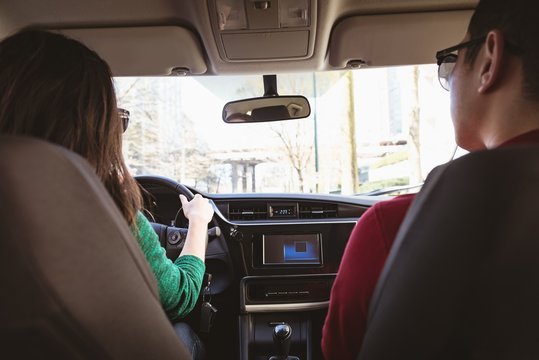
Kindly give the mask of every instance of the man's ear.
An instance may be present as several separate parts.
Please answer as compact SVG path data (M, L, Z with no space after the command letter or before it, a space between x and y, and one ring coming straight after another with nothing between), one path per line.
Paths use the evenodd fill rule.
M504 48L504 37L500 30L492 30L487 35L483 52L482 53L481 59L478 64L480 69L480 84L478 88L478 93L484 93L490 90L496 83L499 79L501 71Z

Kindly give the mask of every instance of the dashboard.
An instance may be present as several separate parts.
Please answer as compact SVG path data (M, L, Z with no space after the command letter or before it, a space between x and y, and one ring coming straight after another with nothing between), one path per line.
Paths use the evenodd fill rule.
M222 332L226 343L238 344L242 360L271 355L272 342L269 324L287 322L297 329L303 329L292 342L292 350L302 359L314 359L321 358L319 347L321 330L327 309L331 289L349 236L358 219L376 200L368 197L348 197L337 195L295 194L200 194L214 201L215 216L210 228L219 228L219 232L212 231L206 254L206 271L212 274L212 296L219 311L215 332ZM180 204L174 181L161 178L156 181L145 181L141 177L139 181L145 190L145 200L151 222L182 228L188 227L186 219L179 215ZM182 248L167 240L162 242L169 258L176 259ZM230 332L230 323L238 325L237 331Z

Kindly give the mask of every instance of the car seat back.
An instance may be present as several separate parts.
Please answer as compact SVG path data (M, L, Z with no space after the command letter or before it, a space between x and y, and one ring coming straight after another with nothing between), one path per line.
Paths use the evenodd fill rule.
M161 307L154 277L125 220L92 168L79 156L61 147L31 138L0 136L0 358L103 359L151 358L170 359L186 359L190 357L172 327Z
M371 304L367 329L359 359L539 359L539 241L539 146L516 146L468 154L437 169L429 177L411 207L400 229L376 288Z

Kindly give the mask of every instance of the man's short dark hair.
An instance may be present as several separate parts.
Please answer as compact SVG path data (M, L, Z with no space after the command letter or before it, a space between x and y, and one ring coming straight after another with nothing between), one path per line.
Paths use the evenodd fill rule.
M524 92L531 100L539 102L539 14L536 10L536 1L532 0L480 0L478 5L470 21L468 29L471 40L487 34L491 30L497 29L501 31L507 44L506 49L521 58L523 66L524 86ZM466 59L470 64L474 61L482 44L468 48Z

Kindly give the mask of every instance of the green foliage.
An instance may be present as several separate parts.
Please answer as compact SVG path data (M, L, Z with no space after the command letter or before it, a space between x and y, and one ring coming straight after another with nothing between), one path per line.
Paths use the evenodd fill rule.
M408 152L406 151L398 151L400 152L388 153L377 162L372 165L370 169L375 169L395 164L404 161L408 160L409 156Z
M400 178L395 178L372 182L365 184L359 186L359 193L364 193L380 189L388 188L388 187L408 185L409 183L409 177L398 177Z

